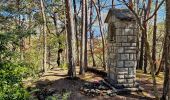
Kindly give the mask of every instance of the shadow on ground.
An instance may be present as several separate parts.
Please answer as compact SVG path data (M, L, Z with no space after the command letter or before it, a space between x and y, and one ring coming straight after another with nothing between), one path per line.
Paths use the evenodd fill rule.
M103 96L97 96L93 97L85 96L85 95L81 93L80 89L84 84L85 83L90 83L96 80L101 80L103 79L102 76L95 74L91 72L88 72L84 75L86 76L79 76L75 79L72 80L67 77L66 73L63 74L63 72L59 70L51 72L47 73L49 74L43 75L42 79L41 79L35 83L36 87L34 88L37 88L41 91L35 92L37 93L33 95L36 95L39 100L44 100L49 96L56 96L61 95L59 96L64 96L65 93L67 93L69 94L68 98L69 96L68 100L154 100L153 98L147 97L146 97L141 93L130 94L126 93L114 96L115 97ZM53 77L53 80L50 79L50 77Z

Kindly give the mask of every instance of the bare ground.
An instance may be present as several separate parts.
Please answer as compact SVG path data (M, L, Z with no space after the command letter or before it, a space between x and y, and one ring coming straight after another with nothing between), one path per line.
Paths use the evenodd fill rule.
M86 96L82 93L81 93L80 89L84 83L88 82L92 82L100 80L101 80L104 78L99 75L93 74L95 73L88 72L83 76L77 75L78 77L77 79L73 80L68 79L67 76L67 71L59 68L46 72L40 79L32 84L30 84L33 87L46 89L56 91L53 93L57 94L61 94L64 92L62 91L67 91L70 93L69 100L154 100L152 84L150 75L148 75L144 74L140 71L137 72L137 81L144 89L144 91L139 93L134 93L136 92L131 93L131 94L117 95L113 97L105 96L100 96L92 97ZM157 78L158 82L158 89L161 95L162 87L162 77L159 77ZM28 81L27 84L29 84L30 83Z

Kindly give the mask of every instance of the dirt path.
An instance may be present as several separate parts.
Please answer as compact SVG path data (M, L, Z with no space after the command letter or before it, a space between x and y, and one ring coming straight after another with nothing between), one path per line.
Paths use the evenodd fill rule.
M150 95L148 90L143 92L144 93L133 93L129 95L130 94L121 95L117 95L113 97L105 96L100 96L92 97L86 96L80 92L80 88L82 87L84 83L92 82L104 79L102 77L93 73L89 72L86 73L85 76L78 76L79 78L75 80L71 80L67 78L67 72L66 70L58 69L54 69L43 75L39 80L35 82L36 88L38 88L42 89L46 91L53 91L52 95L62 95L63 97L63 93L69 94L69 100L154 100L152 95ZM145 83L137 78L137 81L139 81L143 87L145 84ZM149 89L153 87L151 86L146 87ZM143 80L147 82L144 78Z

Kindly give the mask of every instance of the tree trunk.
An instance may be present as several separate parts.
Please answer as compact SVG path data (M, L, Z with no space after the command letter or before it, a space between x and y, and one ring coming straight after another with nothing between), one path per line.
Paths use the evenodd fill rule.
M129 0L129 6L132 10L133 8L133 0Z
M165 65L164 80L163 91L162 100L170 100L170 71L169 73L170 69L170 1L168 0L166 0L166 33L165 46L166 44L165 49L165 55L166 53L165 58ZM166 99L167 97L168 94L168 99Z
M92 21L93 13L92 9L93 11L92 1L93 0L91 0L90 5L90 50L92 58L93 66L93 67L97 67L96 66L94 55L94 42L93 44L94 35L92 31Z
M80 74L84 74L84 73L87 68L87 2L88 1L84 0L82 2L82 41L81 39L82 43L82 56L80 70Z
M74 24L75 28L76 42L76 52L77 50L76 59L76 64L79 65L79 60L80 62L79 57L79 46L78 33L78 27L77 14L77 10L75 9L77 9L76 5L76 1L74 0L73 1L74 12L74 16L75 26Z
M75 66L74 57L73 52L74 54L73 49L74 49L73 46L74 46L73 43L74 43L73 40L73 33L74 35L73 30L74 29L72 25L73 25L73 18L71 12L72 14L71 9L71 5L69 0L65 0L65 4L66 12L65 10L66 14L66 23L67 33L67 37L68 51L67 49L68 55L68 75L72 78L76 77L76 73Z
M168 49L166 49L167 51L168 56L167 54L167 56L166 65L169 69L168 71L170 71L170 2L169 0L166 0L166 11L167 9L166 16L167 16L166 19L166 31L168 35L167 38L168 38L167 41L168 45ZM170 100L170 72L168 72L166 73L169 73L169 81L168 79L169 83L168 96L168 100Z
M51 49L49 45L48 47L48 67L50 68L51 55Z
M156 65L157 67L156 62L156 40L157 26L157 12L154 17L154 21L153 34L153 38L152 51L152 59L154 63L154 69L156 72ZM158 0L156 0L155 9L157 8L158 4Z
M103 26L101 25L103 25L101 17L101 10L100 5L101 7L100 2L100 0L98 0L98 6L99 4L98 9L94 1L92 0L97 13L98 20L99 22L99 26L102 39L102 47L103 45L102 49L103 55L102 54L103 62L103 66L102 66L106 72L106 67L105 54L105 46L104 33L103 35L104 30Z
M57 58L57 63L59 67L61 63L61 55L63 51L62 47L61 49L62 43L60 39L59 40L60 36L60 33L58 33L58 29L57 24L58 16L56 16L56 12L54 12L53 15L53 17L52 17L55 28L55 32L57 36L58 40L59 38L58 45Z
M140 48L141 46L140 51L140 57L139 64L138 68L142 70L143 66L143 62L144 50L144 35L142 33L141 41L141 45Z
M164 43L163 46L164 44L163 48L161 61L158 69L155 75L159 75L159 74L163 68L163 67L165 64L165 54L166 44L166 40L165 42L166 38L166 33L164 37L165 37Z
M43 72L46 72L47 71L46 60L47 62L46 58L47 60L46 54L47 56L47 39L46 41L47 35L47 31L46 22L45 9L43 0L40 0L41 4L41 11L43 18Z
M114 0L112 0L112 8L116 8L114 6Z
M144 29L142 30L141 43L140 50L140 54L139 65L138 67L141 71L143 68L144 54L144 48L145 42L144 44L145 39L144 34L145 32L144 22L143 21L143 26L142 26ZM143 12L146 16L145 5L146 7L145 2L144 0L143 0L143 9L141 15L143 15ZM144 68L144 72L145 70L147 68ZM142 18L141 20L143 20Z

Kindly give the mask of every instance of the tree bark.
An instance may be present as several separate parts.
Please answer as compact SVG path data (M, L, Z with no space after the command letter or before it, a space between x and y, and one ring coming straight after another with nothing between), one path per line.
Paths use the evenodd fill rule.
M81 39L82 43L82 56L81 60L80 73L78 73L83 75L85 71L87 68L87 2L88 1L84 0L82 2L82 23L81 21L82 25L82 41Z
M170 71L169 73L170 69L170 1L168 0L166 0L166 22L165 20L166 24L166 32L165 47L165 65L164 80L163 91L162 100L170 100ZM168 94L168 99L166 99L167 97Z
M116 8L114 6L114 0L112 0L112 8Z
M74 13L74 17L75 25L74 24L75 29L76 41L76 52L77 50L76 59L76 64L79 65L79 60L80 62L79 57L79 46L78 33L78 25L77 16L77 12L76 8L77 10L76 2L77 1L73 0Z
M100 5L101 7L100 2L100 0L98 0L98 6L99 4L98 9L94 1L92 0L97 13L98 20L99 22L99 26L102 39L102 47L103 45L102 49L103 55L102 54L103 62L103 66L102 66L106 72L107 67L106 69L105 53L105 46L104 33L103 35L104 30L103 26L101 25L103 25L101 17L101 10Z
M92 0L91 0L90 5L90 26L89 31L90 29L90 49L92 58L93 66L93 67L97 67L96 66L94 55L94 42L93 44L94 35L92 31L92 23L93 11L92 12L93 8L92 2L93 4Z
M45 12L44 1L42 0L40 0L41 4L41 11L43 18L43 72L46 72L47 70L46 62L47 60L47 56L46 58L47 54L47 39L46 41L47 35L47 31L46 22L47 24L46 19Z
M153 41L152 48L152 59L154 63L154 69L156 72L156 66L157 68L156 61L156 40L157 26L157 12L154 17L154 21L153 32L153 39L152 43ZM157 8L158 4L158 0L156 0L155 6L155 10Z
M67 35L67 39L68 51L67 49L68 55L68 75L72 78L76 77L76 73L75 66L73 49L72 47L74 46L73 43L74 43L72 39L73 39L73 33L74 35L73 30L74 29L72 25L73 25L73 18L71 12L72 14L71 9L71 5L69 0L65 0L65 4L66 12L65 10L66 14L66 21Z

